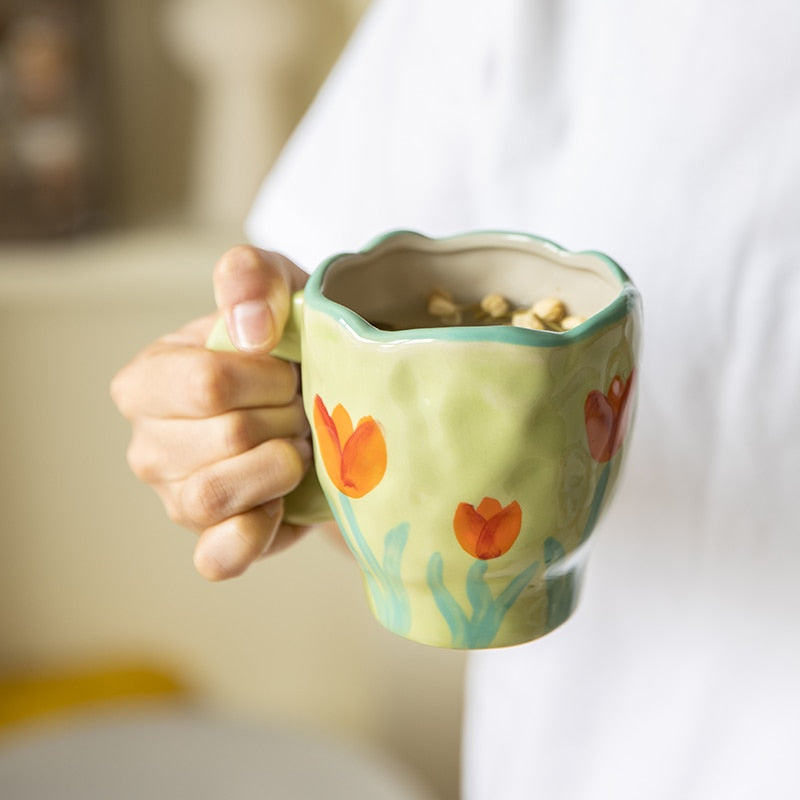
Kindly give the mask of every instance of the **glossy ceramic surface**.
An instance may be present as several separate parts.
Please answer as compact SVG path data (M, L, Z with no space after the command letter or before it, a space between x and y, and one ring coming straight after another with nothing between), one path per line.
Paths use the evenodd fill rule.
M360 253L337 256L322 265L296 300L293 325L300 335L284 339L283 355L301 360L306 413L312 424L317 475L329 507L361 567L370 604L379 621L394 632L423 643L453 648L480 648L512 645L538 638L567 620L575 605L588 552L587 542L618 476L634 400L640 317L639 295L623 271L607 257L594 253L571 254L545 240L517 234L475 233L438 241L403 231L383 237ZM588 320L570 332L534 331L507 326L431 327L424 296L436 285L468 300L499 291L521 306L547 295L557 295ZM401 330L379 330L368 319ZM315 489L306 485L305 503Z

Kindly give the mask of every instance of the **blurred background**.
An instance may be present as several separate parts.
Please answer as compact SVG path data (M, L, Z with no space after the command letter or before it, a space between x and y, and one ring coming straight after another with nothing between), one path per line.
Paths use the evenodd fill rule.
M260 181L302 115L369 2L359 0L0 0L0 481L0 796L23 797L24 769L57 774L56 751L71 765L83 763L69 748L92 719L121 720L143 708L178 715L201 708L205 725L251 725L254 739L271 731L309 754L309 771L332 754L379 772L384 786L397 779L405 797L457 798L463 654L426 648L384 633L368 612L355 566L324 541L309 540L227 584L208 584L192 570L193 536L169 523L155 495L133 478L124 462L129 430L108 399L111 376L151 339L212 308L210 272L218 254L243 239L242 219ZM267 779L276 758L266 738L257 772L268 783L244 796L274 797ZM49 737L62 737L43 763L35 747ZM158 743L159 732L144 726L134 735ZM215 768L226 770L223 755L216 746ZM195 759L207 760L199 744ZM326 797L338 797L331 782Z

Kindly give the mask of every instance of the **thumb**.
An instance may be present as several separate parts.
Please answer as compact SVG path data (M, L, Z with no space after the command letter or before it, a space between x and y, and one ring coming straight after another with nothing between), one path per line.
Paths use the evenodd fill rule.
M254 353L270 352L280 339L290 311L291 294L304 285L307 276L302 270L282 255L248 246L237 246L224 253L215 266L213 278L214 292L217 305L224 317L229 337L238 350Z

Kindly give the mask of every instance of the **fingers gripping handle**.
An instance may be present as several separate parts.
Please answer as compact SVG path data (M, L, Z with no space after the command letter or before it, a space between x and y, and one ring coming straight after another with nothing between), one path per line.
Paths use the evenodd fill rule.
M332 515L312 466L297 487L284 497L284 520L291 524L308 525L331 520ZM303 292L298 292L293 296L291 311L279 343L272 351L272 355L298 363L301 359L301 327L303 308ZM224 318L220 315L206 342L207 349L221 351L232 351L236 349L228 334Z

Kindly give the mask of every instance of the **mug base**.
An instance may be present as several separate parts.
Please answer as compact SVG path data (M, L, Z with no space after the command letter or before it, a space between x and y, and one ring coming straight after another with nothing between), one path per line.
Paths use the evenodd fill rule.
M483 582L476 590L477 576L484 575L479 563L468 579L474 583L465 594L466 602L456 599L447 586L437 579L436 570L429 570L428 578L423 585L405 585L390 599L368 574L364 576L366 595L373 614L382 626L393 633L420 644L444 649L467 650L493 649L516 646L537 640L563 625L572 615L578 603L583 571L583 565L558 574L539 576L519 587L512 581L499 590ZM528 577L521 573L515 580L522 583Z

